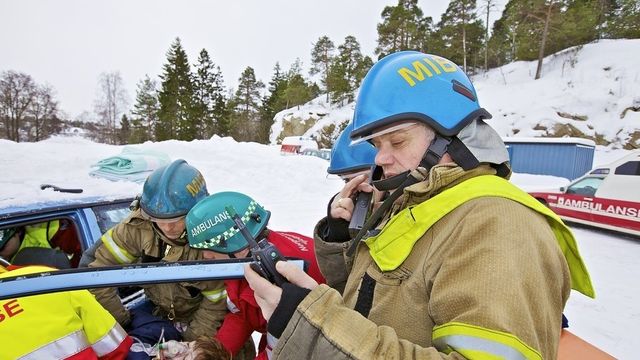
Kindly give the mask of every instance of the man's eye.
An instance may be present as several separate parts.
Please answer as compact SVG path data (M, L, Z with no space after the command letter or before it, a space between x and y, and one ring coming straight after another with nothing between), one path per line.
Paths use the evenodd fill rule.
M404 141L402 140L398 141L395 141L391 142L392 146L397 147L402 146L404 143Z

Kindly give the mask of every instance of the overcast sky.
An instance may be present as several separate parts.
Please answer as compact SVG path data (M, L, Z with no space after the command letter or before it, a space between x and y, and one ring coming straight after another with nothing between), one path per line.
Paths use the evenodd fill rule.
M381 12L385 6L396 5L398 0L289 0L199 0L170 1L166 0L111 0L107 1L87 0L0 0L0 71L13 70L30 74L38 84L48 83L55 88L61 108L73 119L84 110L92 111L96 94L98 75L103 72L120 71L133 106L136 84L146 74L156 79L166 61L166 53L175 38L179 36L192 64L196 62L199 51L205 47L214 62L221 67L226 87L234 87L241 72L248 66L254 67L258 80L268 84L276 61L286 70L297 57L301 58L306 73L309 67L312 44L325 34L338 46L347 35L353 35L360 42L363 54L373 57L377 38L376 26L381 20ZM437 20L446 9L449 0L420 0L419 4L425 14Z

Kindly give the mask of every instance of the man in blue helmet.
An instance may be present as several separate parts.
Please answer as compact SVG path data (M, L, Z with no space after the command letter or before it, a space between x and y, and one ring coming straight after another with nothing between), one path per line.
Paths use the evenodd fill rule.
M106 232L101 238L100 244L95 253L95 259L88 267L96 267L146 262L197 260L202 259L202 253L189 247L185 229L185 216L196 203L208 195L205 180L199 171L184 160L177 160L168 165L157 169L149 175L144 184L138 207L124 220ZM201 281L192 283L172 283L147 285L143 286L146 295L153 305L153 315L171 322L173 326L165 329L164 335L167 340L171 339L191 341L200 336L213 336L226 313L224 285L223 281ZM137 329L156 320L137 315L131 320L131 315L123 306L114 287L92 290L99 302L112 313L120 324L138 334ZM170 336L169 330L175 333L176 329L180 332L179 336Z
M331 150L331 156L327 174L336 175L346 181L350 180L354 177L363 174L368 174L374 164L376 152L375 148L369 142L362 142L351 146L350 134L353 129L353 122L350 122L341 133L338 137Z
M336 175L346 182L348 182L357 176L362 175L367 179L370 175L375 162L376 150L370 143L365 141L355 144L351 144L350 134L353 129L353 122L350 122L339 135L331 150L331 158L327 173L332 175ZM350 237L349 221L342 219L336 219L323 228L324 233L323 237L346 239ZM343 266L344 262L322 261L317 262L325 275L330 277L336 274L341 277L342 272L335 272L335 266ZM340 290L343 289L344 284L338 284L329 279L333 287ZM331 205L340 194L338 193L331 198L328 205L328 213L331 209ZM317 255L322 257L328 254L324 252L318 252ZM362 209L366 215L368 212L368 207ZM336 252L329 251L329 255ZM322 269L325 265L328 269Z
M354 240L325 232L330 223L350 219L354 206L352 198L357 191L373 191L363 174L349 181L330 205L328 216L319 222L315 230L315 243L319 261L333 261L339 274L325 275L331 287L345 286L341 293L326 285L318 285L286 262L279 262L276 268L292 282L279 289L247 268L245 275L268 322L268 331L280 339L273 352L273 358L314 358L355 359L390 358L398 359L427 358L537 359L556 358L563 309L572 287L588 296L594 296L593 288L571 232L555 214L509 182L508 156L501 138L484 120L492 116L479 105L473 85L457 65L439 56L407 51L389 55L373 66L363 80L356 104L352 140L371 142L377 150L373 184L378 191L388 192Z

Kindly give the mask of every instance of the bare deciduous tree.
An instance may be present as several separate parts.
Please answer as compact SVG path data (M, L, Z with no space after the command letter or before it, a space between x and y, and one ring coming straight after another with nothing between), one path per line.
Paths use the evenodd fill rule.
M56 115L58 108L58 104L54 97L54 91L52 87L48 85L38 86L35 91L33 100L28 108L31 121L31 125L29 135L30 140L35 141L39 141L48 136L50 132L47 124Z
M100 74L98 81L98 87L96 100L94 105L95 111L104 126L105 132L104 136L105 140L113 144L118 144L118 134L116 130L116 125L120 118L125 111L128 105L128 96L124 86L122 78L118 70L113 72Z
M35 96L36 90L36 86L30 75L13 71L4 71L0 77L0 116L4 124L6 138L18 142L20 141L20 129L29 108Z

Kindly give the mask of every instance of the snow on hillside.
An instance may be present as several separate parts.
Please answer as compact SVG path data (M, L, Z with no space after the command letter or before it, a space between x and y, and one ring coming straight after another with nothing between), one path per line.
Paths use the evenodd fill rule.
M285 123L294 124L301 129L301 133L296 133L291 135L301 135L310 136L319 134L323 127L332 124L338 125L343 122L351 119L354 109L354 103L347 104L346 106L339 107L331 106L326 100L326 95L322 94L304 105L283 110L275 115L270 135L270 143L275 144L282 138L281 134L285 127ZM337 138L339 131L335 131L333 138Z
M637 59L640 54L640 39L632 40L604 40L579 47L571 48L545 58L542 69L542 78L533 81L537 65L537 61L512 63L479 76L474 79L481 103L495 116L491 123L502 136L510 136L519 131L515 136L545 136L545 130L532 130L538 124L551 129L555 123L571 124L585 134L592 138L599 134L609 141L621 145L629 141L629 135L638 130L640 122L640 112L627 111L623 119L621 115L625 108L633 106L640 106L640 70ZM561 117L558 113L588 118L585 120L574 120Z
M596 140L600 136L605 141L598 144L611 143L614 148L624 147L627 143L635 141L635 146L640 146L640 112L628 111L621 117L625 109L632 106L640 107L640 69L637 65L640 54L640 39L626 40L603 40L582 46L574 47L546 57L543 62L542 77L534 81L537 61L515 62L472 77L481 103L494 117L488 122L503 136L583 136ZM275 143L283 128L283 122L295 118L304 120L307 126L298 133L286 135L317 136L324 125L332 123L337 125L352 119L354 103L343 106L328 106L323 95L307 104L282 111L276 115L271 136L271 143ZM567 124L575 128L562 131L554 129L555 124ZM312 126L306 122L320 120ZM630 138L635 131L635 140Z

